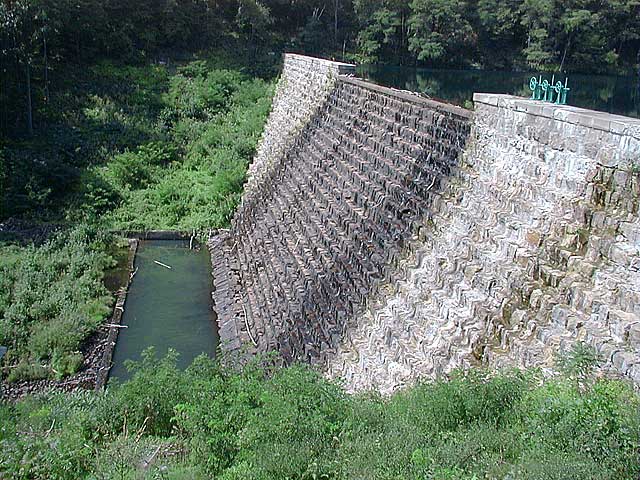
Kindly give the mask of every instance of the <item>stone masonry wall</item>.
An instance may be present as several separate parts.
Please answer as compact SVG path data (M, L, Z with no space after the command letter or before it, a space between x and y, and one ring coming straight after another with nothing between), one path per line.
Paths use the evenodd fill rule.
M248 170L248 178L241 201L243 205L252 204L254 198L260 196L260 189L268 184L271 170L278 166L284 155L290 148L303 128L308 124L311 118L324 103L339 75L353 74L356 70L353 65L294 54L285 54L283 69L272 104L272 108L254 159ZM228 233L224 232L210 240L209 245L212 257L216 308L223 351L235 351L242 345L250 345L255 343L248 331L241 293L241 286L236 259L229 255L230 246ZM251 207L243 206L239 209L248 209Z
M303 360L323 366L328 376L342 378L349 391L375 388L387 393L423 377L431 378L474 365L551 365L555 354L580 340L594 346L611 370L640 382L640 120L500 95L475 94L475 113L343 76L350 66L287 54L278 93L240 206L230 229L210 241L214 271L214 296L223 351L232 356L278 350L286 361Z
M261 179L252 184L234 218L231 231L212 242L216 291L214 295L224 349L228 352L242 349L252 352L278 350L287 361L301 360L324 364L343 338L349 322L381 285L391 282L401 257L418 238L419 228L429 218L431 206L456 166L470 128L469 111L340 76L333 85L325 102L298 133L292 146L281 150L280 157L267 158L268 166L257 167L253 175Z
M592 344L614 370L640 383L640 222L638 214L640 187L640 121L569 107L557 107L508 96L475 94L476 113L473 132L456 179L452 179L439 204L427 239L405 266L408 278L393 286L395 291L357 319L357 328L349 330L339 352L330 360L329 375L343 378L350 391L373 387L388 392L422 377L433 377L473 365L550 365L556 352L579 340Z
M247 184L245 188L245 195L250 192L260 183L262 178L268 176L272 164L276 163L290 147L300 132L320 106L324 103L339 75L355 74L354 65L288 53L284 57L283 71L273 101L271 113L269 117L253 163L249 167Z

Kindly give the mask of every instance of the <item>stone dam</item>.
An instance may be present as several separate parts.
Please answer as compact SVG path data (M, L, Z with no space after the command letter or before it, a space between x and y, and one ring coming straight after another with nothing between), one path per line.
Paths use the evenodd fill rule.
M357 80L350 65L288 54L269 118L232 226L210 240L214 280L214 300L224 358L243 359L253 354L278 351L286 362L306 361L323 369L331 377L343 379L348 391L373 388L386 393L420 379L445 375L455 368L552 365L556 353L580 341L595 347L610 372L640 381L640 120L504 95L475 94L473 111Z

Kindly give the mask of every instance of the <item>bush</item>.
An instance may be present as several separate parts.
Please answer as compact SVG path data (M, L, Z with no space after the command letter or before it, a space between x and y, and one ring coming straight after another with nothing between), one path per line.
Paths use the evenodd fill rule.
M640 472L637 460L640 400L630 385L616 380L594 379L590 389L582 389L568 376L544 380L537 372L493 372L479 371L407 389L386 399L374 394L350 396L306 366L275 368L271 362L256 362L239 371L223 368L208 358L200 357L184 372L176 368L174 352L159 361L150 350L134 367L133 379L101 393L52 394L25 399L14 406L0 405L0 474L13 478L122 478L319 479L508 479L635 479ZM157 450L156 462L144 469L139 466Z
M240 435L240 451L237 460L252 466L252 478L334 478L339 469L334 453L343 429L349 407L349 401L344 392L335 385L321 380L317 374L305 367L297 366L277 372L263 387L259 397L259 408L253 410L245 427Z
M124 202L113 212L105 216L106 222L118 229L179 229L183 230L217 228L227 226L239 201L245 180L247 167L255 152L269 108L271 87L259 79L242 82L225 90L226 107L205 121L197 115L193 116L181 107L179 117L171 131L175 140L174 145L183 152L183 160L179 162L170 162L159 168L149 167L152 161L148 159L130 168L122 168L116 163L107 167L104 175L111 183L129 191ZM241 77L223 70L222 78L230 81ZM185 76L180 82L192 82L193 78ZM135 157L138 162L141 155L142 148ZM128 172L138 172L126 178ZM208 74L206 78L210 79L214 76ZM143 164L142 171L136 169ZM174 87L170 90L177 95ZM139 184L133 184L137 178Z
M226 226L239 200L247 167L255 152L270 106L272 85L257 79L249 79L234 66L230 69L212 68L211 64L222 65L222 60L210 61L198 60L179 67L174 75L167 67L156 65L133 66L103 62L73 74L78 80L56 87L60 91L47 109L48 130L38 130L38 137L26 142L11 141L2 149L3 212L0 216L18 215L36 218L59 219L63 214L68 221L95 223L105 228L131 229L206 229Z
M237 90L241 83L241 77L239 73L228 70L205 70L201 63L184 68L171 78L169 90L163 99L166 106L161 116L166 124L172 124L180 118L188 117L198 119L209 119L224 110L230 100L231 95Z
M22 248L7 246L0 248L0 277L4 287L3 292L0 296L0 341L9 346L6 363L19 365L11 373L11 380L41 376L62 377L77 370L82 360L78 350L82 342L109 314L112 300L102 281L104 270L113 264L113 260L106 252L110 237L86 227L80 226L72 230L58 234L41 246L29 246Z

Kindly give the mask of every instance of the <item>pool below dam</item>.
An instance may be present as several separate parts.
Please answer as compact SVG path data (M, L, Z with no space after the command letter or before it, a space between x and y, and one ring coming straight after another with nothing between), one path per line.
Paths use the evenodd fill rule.
M110 379L126 380L130 376L125 365L126 360L138 361L146 348L153 346L158 354L165 355L170 347L180 354L178 364L182 369L189 365L195 357L203 353L213 358L218 344L218 335L215 315L212 309L210 258L206 247L195 250L189 249L189 241L177 240L146 240L140 242L135 260L135 275L131 282L122 319L122 325L114 352L113 363L110 373Z

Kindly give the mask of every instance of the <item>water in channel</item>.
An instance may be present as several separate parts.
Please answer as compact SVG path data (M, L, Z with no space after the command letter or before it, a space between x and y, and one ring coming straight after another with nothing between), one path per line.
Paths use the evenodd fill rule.
M534 72L514 72L475 70L450 70L381 65L360 65L358 69L358 76L379 84L395 88L424 93L430 96L463 106L468 106L473 97L473 92L513 94L530 98L529 81L531 77L540 75L550 81L553 74ZM640 75L625 76L572 74L561 74L559 79L564 82L567 76L570 89L568 99L568 104L590 109L634 117L640 117Z
M120 330L114 353L110 379L126 380L130 377L124 364L126 360L139 360L141 352L149 346L154 346L158 354L165 355L170 347L180 354L178 365L183 368L189 365L196 356L205 353L213 358L218 342L217 326L212 308L210 259L207 249L203 247L199 250L190 250L188 241L163 241L141 241L135 260L136 273L129 288L122 323L128 327ZM159 262L171 268L155 263Z

